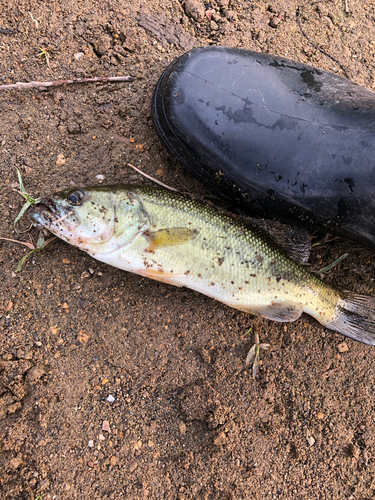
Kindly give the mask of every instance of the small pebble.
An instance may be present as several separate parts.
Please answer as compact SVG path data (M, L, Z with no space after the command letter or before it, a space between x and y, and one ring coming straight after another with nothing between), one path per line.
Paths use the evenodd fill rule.
M313 446L315 443L315 438L311 436L309 436L307 437L307 441L309 445L309 446Z
M94 444L93 440L89 440L88 443L88 445L91 449L94 445Z
M135 443L134 448L134 450L138 450L142 447L142 443L143 444L141 440L139 440Z
M107 400L108 402L113 403L115 400L115 398L111 395L110 394L107 398Z
M102 430L107 432L110 433L111 431L110 426L108 422L109 421L104 420L102 424Z
M184 435L186 433L187 429L186 425L181 419L178 424L179 428L180 435Z
M99 441L105 441L105 439L104 435L100 434L99 437Z
M113 455L110 459L110 463L112 466L116 466L118 463L118 459L114 456Z
M104 180L105 178L105 176L101 174L99 174L94 177L98 180Z
M66 160L63 154L61 153L60 152L57 156L56 163L56 165L60 167L61 166L63 166L66 162Z
M339 352L340 353L348 352L349 350L349 348L346 342L343 342L337 345L337 349Z

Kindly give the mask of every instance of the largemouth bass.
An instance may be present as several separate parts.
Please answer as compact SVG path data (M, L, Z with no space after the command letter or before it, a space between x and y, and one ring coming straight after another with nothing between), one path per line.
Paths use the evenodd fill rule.
M99 261L136 274L174 285L188 287L237 309L276 321L289 322L297 320L304 311L326 327L367 344L375 344L375 299L326 284L316 276L288 257L284 251L262 231L242 220L238 220L198 201L164 190L126 185L106 186L68 189L45 199L30 211L36 224L44 227L63 240L83 250Z

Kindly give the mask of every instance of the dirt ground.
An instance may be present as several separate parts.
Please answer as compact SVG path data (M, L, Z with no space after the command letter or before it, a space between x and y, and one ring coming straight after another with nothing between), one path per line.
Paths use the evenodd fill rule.
M59 240L54 242L44 252L34 255L17 275L14 271L27 249L14 243L0 242L0 496L4 499L208 499L350 499L367 500L375 498L375 350L327 330L305 315L295 323L285 325L246 315L187 289L177 289L105 266ZM125 165L129 162L170 185L205 192L162 147L151 124L150 99L157 79L168 63L192 47L212 44L242 47L281 55L344 75L342 67L354 82L375 89L375 8L372 0L348 1L348 13L343 0L307 3L291 0L221 0L182 4L175 0L68 0L2 0L0 7L0 83L99 76L134 75L133 83L74 85L45 90L2 91L0 103L1 180L0 193L0 237L17 238L12 225L22 205L14 166L21 170L27 190L36 197L68 186L118 182L149 183ZM317 270L348 251L348 258L326 275L326 281L374 296L374 252L342 240L314 249L310 264ZM254 381L244 361L256 331L271 349L263 354L258 378ZM298 11L303 29L315 46L310 43L297 24ZM215 10L210 22L204 11ZM335 61L315 47L321 46ZM27 229L26 217L20 227Z

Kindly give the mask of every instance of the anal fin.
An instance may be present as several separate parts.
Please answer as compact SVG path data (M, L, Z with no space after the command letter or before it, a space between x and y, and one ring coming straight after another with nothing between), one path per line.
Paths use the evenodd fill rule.
M274 321L285 322L292 322L297 320L301 316L303 309L301 303L296 303L288 301L282 301L278 302L274 302L269 305L264 306L260 306L252 308L242 309L251 314L259 315L263 317Z

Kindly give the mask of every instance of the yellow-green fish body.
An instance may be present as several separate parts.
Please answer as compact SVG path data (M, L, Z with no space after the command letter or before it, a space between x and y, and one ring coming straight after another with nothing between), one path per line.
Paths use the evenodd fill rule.
M238 220L198 201L167 191L157 189L131 186L108 186L93 188L77 188L61 192L46 200L32 212L34 220L71 244L81 248L100 261L125 270L174 285L188 287L220 301L232 307L278 321L294 321L305 311L325 326L366 343L375 344L375 299L345 291L326 284L293 260L264 233L243 220Z

